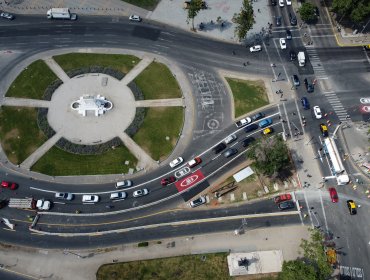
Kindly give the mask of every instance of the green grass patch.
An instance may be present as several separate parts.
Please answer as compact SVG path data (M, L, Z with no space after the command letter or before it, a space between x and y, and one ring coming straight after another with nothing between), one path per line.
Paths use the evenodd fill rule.
M122 263L102 265L97 272L97 280L105 280L109 279L120 280L157 280L161 279L172 280L188 280L192 279L201 280L220 280L235 279L229 276L226 253L217 253L213 254L192 255L168 258Z
M234 100L235 118L236 118L264 106L268 104L268 100L265 87L263 81L252 81L242 80L230 78L226 78L227 82L228 82L232 92Z
M149 66L144 69L134 80L144 95L145 99L158 99L175 98L179 98L182 96L181 91L177 82L170 70L164 64L156 62L152 62Z
M121 1L129 3L131 4L148 10L153 11L159 2L161 0L123 0Z
M146 115L143 123L133 138L135 142L139 145L155 160L163 160L171 153L177 142L183 123L183 116L184 112L182 107L154 107L146 109ZM168 135L169 140L165 139Z
M98 155L81 155L69 153L54 146L41 158L32 166L31 170L53 176L84 175L109 174L127 173L129 168L136 168L137 160L125 146L120 146L105 153ZM129 161L129 165L124 164L126 160Z
M37 123L37 109L33 108L9 107L0 107L0 138L2 147L10 161L15 164L19 164L25 160L30 155L47 140L46 136L39 130Z
M58 79L58 78L54 73L47 65L43 60L37 60L25 68L17 77L13 82L8 90L6 94L7 97L30 98L31 99L42 99L42 98L47 87L54 81Z
M130 55L110 54L84 53L70 53L65 55L54 56L53 58L60 66L65 72L85 67L96 66L108 67L126 74L137 64L141 61L138 57Z

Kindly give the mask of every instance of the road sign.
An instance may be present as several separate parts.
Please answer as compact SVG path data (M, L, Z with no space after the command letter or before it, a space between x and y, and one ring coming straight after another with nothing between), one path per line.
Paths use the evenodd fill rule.
M199 170L196 171L190 175L176 182L175 185L179 192L180 192L187 189L204 179L205 177L201 171Z

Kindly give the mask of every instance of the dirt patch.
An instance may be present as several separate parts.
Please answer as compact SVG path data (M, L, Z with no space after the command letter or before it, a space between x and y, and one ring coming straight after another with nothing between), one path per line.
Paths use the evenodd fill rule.
M3 140L5 141L9 139L14 139L18 137L19 137L20 134L18 129L16 128L14 128L4 135L4 139Z

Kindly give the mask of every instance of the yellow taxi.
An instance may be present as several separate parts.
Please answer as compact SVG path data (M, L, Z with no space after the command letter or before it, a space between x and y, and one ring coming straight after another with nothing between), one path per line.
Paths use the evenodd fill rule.
M273 133L273 128L271 127L267 127L269 128L265 128L262 132L263 135L267 135Z
M347 206L349 210L350 214L351 215L355 215L357 212L357 208L355 202L352 200L347 200Z
M323 137L328 137L328 128L325 124L321 123L323 124L320 124L320 130Z

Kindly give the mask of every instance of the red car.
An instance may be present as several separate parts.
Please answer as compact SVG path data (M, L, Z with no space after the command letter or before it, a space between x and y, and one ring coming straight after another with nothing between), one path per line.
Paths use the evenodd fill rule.
M195 157L195 158L189 161L188 164L190 168L192 168L200 164L202 161L200 157Z
M335 188L331 187L330 189L329 187L329 192L331 199L331 200L333 203L337 203L338 201L338 196L337 192Z
M286 201L288 201L292 199L292 196L289 194L283 194L278 196L277 195L274 199L274 202L278 204L279 203Z
M18 184L14 183L15 182L2 181L1 183L1 187L6 188L10 188L12 190L16 190L18 188Z
M171 176L167 178L163 178L161 181L161 185L164 186L165 186L172 183L176 181L176 178L173 176Z

